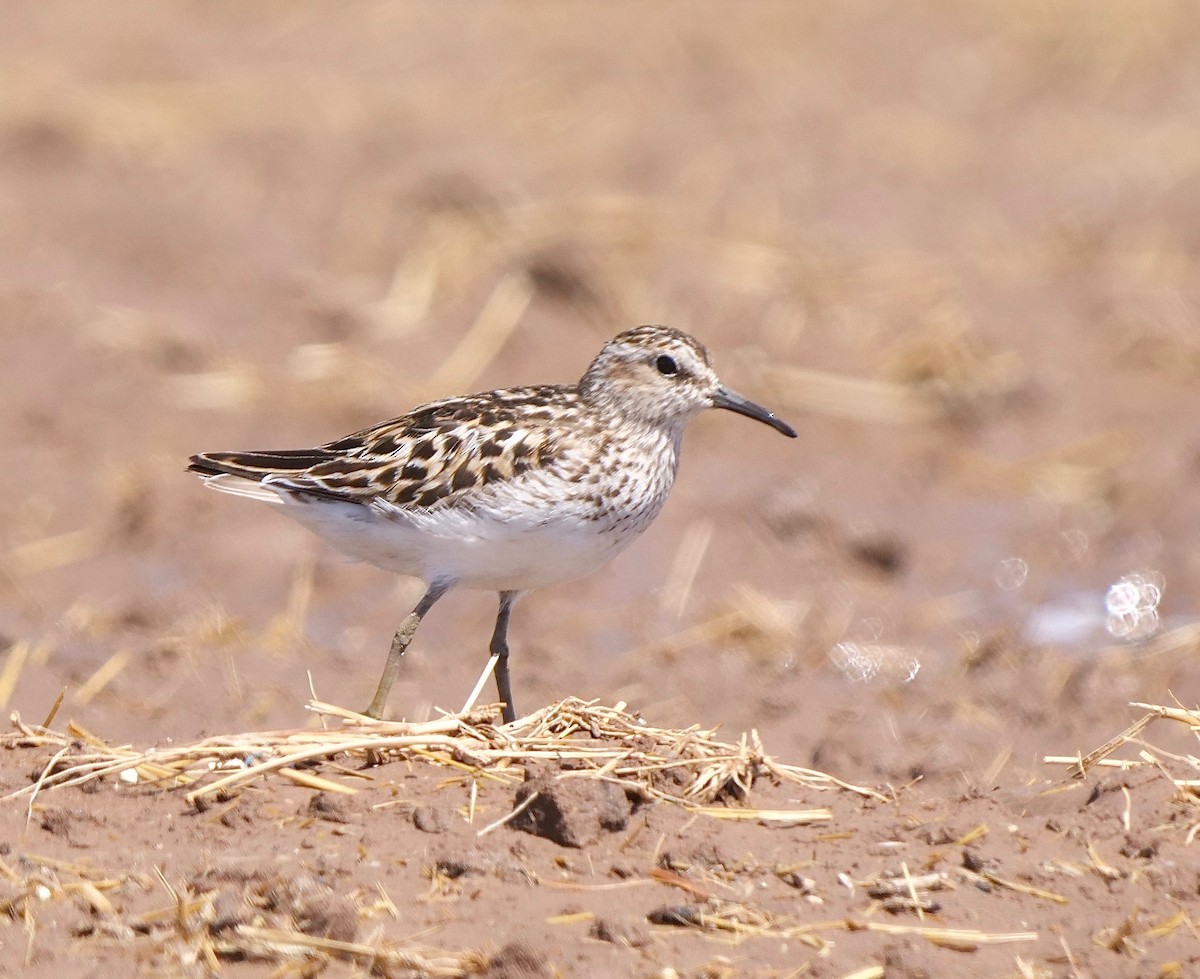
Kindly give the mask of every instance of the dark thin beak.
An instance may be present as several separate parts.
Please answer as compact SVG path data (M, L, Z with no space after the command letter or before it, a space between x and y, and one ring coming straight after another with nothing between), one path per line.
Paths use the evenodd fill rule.
M769 425L781 433L791 438L797 438L797 432L789 425L761 406L726 388L720 386L713 397L713 406L719 408L730 410Z

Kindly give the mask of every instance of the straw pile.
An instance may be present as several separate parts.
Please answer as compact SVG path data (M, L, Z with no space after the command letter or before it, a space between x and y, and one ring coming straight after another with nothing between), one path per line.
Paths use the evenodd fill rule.
M353 794L352 778L315 774L310 766L338 758L336 769L345 773L347 759L373 764L400 759L445 767L475 777L514 783L521 781L525 764L572 762L570 776L618 781L649 800L667 801L715 816L735 812L756 818L797 823L831 818L826 810L770 811L714 809L713 802L745 802L756 778L764 777L884 799L879 793L813 770L782 764L766 754L756 731L726 743L695 726L682 731L655 728L626 712L622 703L610 708L571 698L503 726L495 725L499 707L486 707L421 723L378 721L314 700L307 707L326 721L336 719L340 724L318 728L215 736L190 744L148 748L112 745L71 722L64 733L24 723L18 714L12 714L13 731L0 740L4 746L53 750L36 782L6 797L28 796L30 806L41 791L115 777L130 782L149 782L167 789L187 788L187 801L201 807L216 795L272 774L319 791Z

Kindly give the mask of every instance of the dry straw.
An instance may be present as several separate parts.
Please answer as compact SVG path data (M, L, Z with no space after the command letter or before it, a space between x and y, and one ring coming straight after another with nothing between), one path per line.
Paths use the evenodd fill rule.
M521 778L513 767L536 763L573 763L564 777L615 780L641 793L644 798L671 802L710 816L758 819L773 824L796 824L830 819L828 810L776 810L732 809L712 804L732 800L745 805L753 782L761 776L820 789L844 790L885 801L881 794L814 770L780 763L766 753L757 732L742 735L737 742L719 741L712 730L655 728L622 709L571 698L501 727L494 723L498 710L492 706L419 723L376 721L325 703L310 701L308 709L338 726L215 736L190 744L148 748L110 744L72 722L64 733L24 723L16 712L11 718L15 730L2 739L6 746L40 748L51 752L37 780L5 798L29 797L29 807L41 791L109 778L151 783L167 789L187 788L187 801L202 806L215 796L271 775L318 790L351 794L357 790L341 765L325 776L313 773L307 766L339 756L375 763L399 759L449 768L478 777L513 783Z
M1085 755L1067 756L1048 755L1043 758L1043 763L1069 766L1069 775L1073 778L1083 778L1093 767L1114 767L1124 769L1153 765L1166 773L1162 757L1184 767L1184 775L1167 775L1178 788L1192 790L1200 786L1200 761L1194 756L1181 757L1159 749L1154 749L1141 740L1140 735L1149 725L1158 720L1170 720L1184 725L1200 739L1200 710L1190 710L1180 706L1171 707L1135 702L1130 705L1148 711L1114 738ZM1130 743L1140 749L1138 759L1114 759L1109 757Z
M1135 702L1130 705L1147 711L1124 731L1104 744L1085 755L1067 756L1044 756L1043 763L1068 766L1069 780L1082 780L1095 768L1116 768L1123 770L1142 768L1157 772L1175 788L1177 801L1188 815L1188 821L1182 823L1184 845L1191 845L1200 835L1200 759L1194 753L1180 754L1147 743L1142 737L1142 732L1156 721L1167 720L1182 724L1195 738L1200 738L1200 710L1177 706L1171 707ZM1090 847L1089 854L1093 868L1102 878L1113 879L1115 869L1104 863ZM1120 786L1126 801L1122 818L1126 832L1130 830L1134 800L1127 786ZM1138 749L1135 759L1110 757L1128 746ZM1066 790L1064 786L1049 791Z

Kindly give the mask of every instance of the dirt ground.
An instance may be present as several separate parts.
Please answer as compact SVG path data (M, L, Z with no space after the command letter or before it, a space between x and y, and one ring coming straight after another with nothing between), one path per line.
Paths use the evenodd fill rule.
M750 977L1179 977L1200 975L1200 751L1186 713L1154 720L1073 779L1070 759L1099 749L1155 706L1200 704L1200 139L1200 21L1188 2L589 4L10 3L0 40L0 702L15 718L0 758L0 972L14 976L327 975ZM576 379L607 337L640 322L670 323L704 339L726 381L796 425L797 442L724 412L694 422L673 497L659 521L606 571L525 597L510 632L519 723L505 734L483 713L448 741L387 742L410 729L313 714L309 699L361 708L373 690L391 635L421 587L345 561L274 512L205 490L182 469L193 451L316 445L442 394ZM455 592L424 621L392 696L393 716L420 723L458 709L483 664L495 596ZM691 751L709 728L739 759L704 786ZM258 764L275 768L204 796L196 788ZM198 780L181 787L165 759L174 750ZM556 706L591 721L538 728ZM620 703L620 736L590 713ZM278 762L316 735L329 750ZM780 776L775 763L843 780Z

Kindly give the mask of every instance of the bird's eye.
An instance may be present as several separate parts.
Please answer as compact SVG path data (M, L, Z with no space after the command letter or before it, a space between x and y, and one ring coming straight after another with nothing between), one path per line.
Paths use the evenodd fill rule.
M678 366L676 362L672 357L665 355L661 355L656 360L655 365L658 371L665 376L675 376L678 372Z

